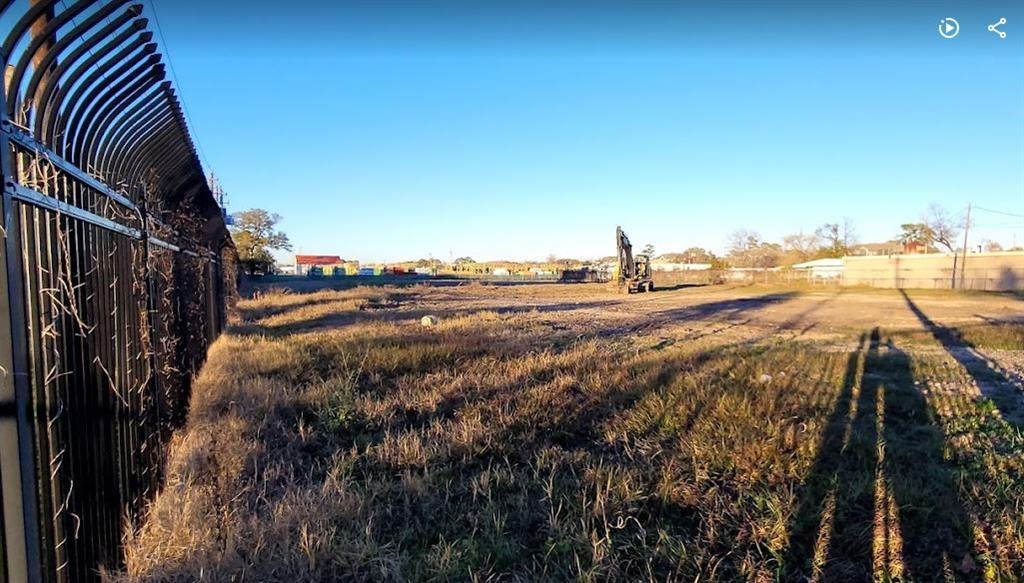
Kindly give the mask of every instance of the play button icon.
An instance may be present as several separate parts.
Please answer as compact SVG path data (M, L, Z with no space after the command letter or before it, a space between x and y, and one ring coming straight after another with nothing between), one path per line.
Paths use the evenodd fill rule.
M939 33L943 38L952 39L958 35L960 26L957 20L951 17L947 17L940 20L939 29Z

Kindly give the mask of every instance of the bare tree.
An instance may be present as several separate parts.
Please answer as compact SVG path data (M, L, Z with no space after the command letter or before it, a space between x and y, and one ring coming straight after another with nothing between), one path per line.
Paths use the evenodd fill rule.
M688 263L713 263L716 259L715 255L706 249L698 247L690 247L682 253L683 257L681 262Z
M815 233L805 234L802 230L798 233L789 235L783 237L783 250L798 256L801 260L805 260L815 253L819 248L821 244L821 239Z
M833 257L840 257L849 253L850 248L857 243L857 234L852 220L848 217L844 217L841 223L827 223L821 226L815 231L815 235L821 240L821 245L819 250L826 256Z
M845 252L858 243L858 237L855 225L853 221L850 217L843 217L841 236Z
M826 223L818 228L814 233L821 241L821 249L826 255L834 257L841 257L845 252L845 247L841 233L842 229L838 223Z
M941 245L948 251L954 251L956 244L956 239L961 232L961 228L958 220L951 215L945 208L938 204L932 203L929 207L922 221L923 225L927 226L930 233L931 242Z
M780 245L763 241L758 233L744 229L740 229L730 234L728 241L729 251L729 260L732 265L739 267L756 267L763 268L774 267L778 265L782 254L782 249Z
M987 239L982 242L983 250L986 252L1000 252L1004 250L1003 246L998 242Z
M729 255L736 255L741 254L751 248L758 247L761 243L761 236L755 231L744 229L738 229L729 234L727 242Z
M750 251L751 259L751 263L752 267L767 268L779 266L782 255L782 247L776 243L771 243L763 242L758 246Z

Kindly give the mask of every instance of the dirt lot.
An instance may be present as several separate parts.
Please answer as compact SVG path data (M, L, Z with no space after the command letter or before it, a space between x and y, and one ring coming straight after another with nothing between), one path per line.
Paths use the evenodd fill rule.
M239 305L238 321L216 345L196 385L188 424L175 438L166 485L145 522L128 536L128 570L110 577L131 580L608 580L1019 580L1024 565L1024 301L1014 296L933 292L712 286L621 296L598 284L468 285L283 292L262 287ZM437 316L437 324L422 326L423 316Z
M1024 323L1024 298L1001 294L954 294L942 291L907 291L906 299L899 291L866 289L822 288L780 288L765 286L695 286L661 291L651 294L614 295L604 284L522 284L518 285L446 284L437 286L427 284L391 289L391 303L376 316L392 320L418 319L423 314L452 315L487 310L503 313L537 312L539 318L584 332L609 334L664 333L683 339L706 328L718 330L722 323L730 323L741 334L749 337L782 332L788 340L800 337L833 339L851 332L881 326L891 330L924 330L926 325L911 306L911 301L936 324L953 327L980 325L994 321ZM297 319L295 328L331 324L331 310L325 310L324 319ZM290 285L256 286L252 293L259 295L292 290ZM311 282L315 286L300 293L330 291L331 282ZM321 303L313 299L306 305Z

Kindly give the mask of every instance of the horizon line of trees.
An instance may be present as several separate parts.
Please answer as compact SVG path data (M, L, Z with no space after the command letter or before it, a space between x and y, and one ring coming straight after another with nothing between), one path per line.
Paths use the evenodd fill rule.
M656 255L654 246L648 243L639 251L655 259L672 263L711 264L713 268L732 267L768 268L789 265L822 258L837 258L849 254L860 242L852 219L844 217L841 221L823 224L810 233L802 231L784 236L779 243L764 240L757 231L743 228L735 230L728 236L726 254L720 257L710 250L695 246L680 252L672 252ZM281 216L256 208L232 214L234 224L230 226L242 269L247 273L269 273L274 263L272 250L291 250L292 246L287 235L276 228ZM967 226L963 215L954 215L940 205L932 203L917 221L900 224L900 231L892 241L904 251L958 251L958 238ZM525 264L544 264L563 269L569 269L595 263L551 254L542 262L513 262ZM1002 251L1003 247L998 242L986 240L979 247L988 253ZM420 267L440 267L442 261L432 258L411 261ZM476 263L471 257L464 256L454 260L455 266ZM596 261L615 261L614 255ZM1010 250L1023 250L1017 246Z
M855 227L850 219L844 217L841 222L823 224L811 233L800 232L782 237L782 244L764 241L756 231L740 229L730 233L725 261L733 267L750 267L767 268L794 264L821 258L838 258L849 254L857 247L859 240ZM926 210L918 221L900 224L900 231L891 241L899 245L901 251L945 252L957 252L960 234L968 227L964 215L954 215L940 205L933 203ZM997 252L1005 250L997 241L983 240L980 246L984 252ZM1019 246L1010 250L1023 250Z

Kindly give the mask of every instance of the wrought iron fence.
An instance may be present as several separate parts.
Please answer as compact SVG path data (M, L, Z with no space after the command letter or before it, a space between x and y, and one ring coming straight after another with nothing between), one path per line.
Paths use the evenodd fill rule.
M184 419L190 381L225 322L225 307L234 287L234 252L219 208L210 191L181 110L140 6L124 0L0 0L0 63L5 74L0 97L0 171L3 181L3 242L0 253L0 581L73 581L97 578L99 569L120 564L122 536L158 486L169 431Z

